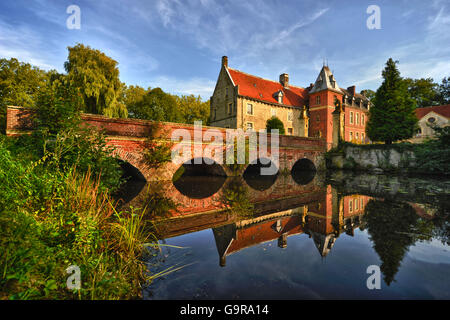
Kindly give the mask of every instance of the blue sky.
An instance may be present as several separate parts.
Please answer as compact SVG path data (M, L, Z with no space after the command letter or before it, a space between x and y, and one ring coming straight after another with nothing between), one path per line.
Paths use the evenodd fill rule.
M207 100L213 92L220 67L221 56L228 55L230 67L276 81L282 72L288 73L292 84L305 87L315 80L325 57L339 85L345 87L356 84L357 90L377 88L381 82L381 71L389 56L400 61L399 68L403 77L432 77L437 83L450 74L450 0L444 0L330 1L312 0L298 1L252 0L121 0L17 0L0 2L0 57L14 57L46 69L56 69L62 73L68 47L80 43L99 49L119 62L120 77L123 82L148 87L158 87L175 94L199 94ZM81 8L81 30L71 30L66 27L67 7L74 4ZM369 30L365 24L370 15L366 11L371 4L379 5L381 12L381 29Z

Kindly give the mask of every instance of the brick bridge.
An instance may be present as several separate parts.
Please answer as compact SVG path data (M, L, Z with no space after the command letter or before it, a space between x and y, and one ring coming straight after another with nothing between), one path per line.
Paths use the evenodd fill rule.
M141 172L147 181L162 180L171 180L175 172L180 168L181 164L169 162L160 168L154 168L146 162L145 152L153 142L172 143L171 137L175 130L182 129L189 133L193 141L194 135L194 125L163 122L159 123L145 120L110 118L98 115L83 114L82 119L85 124L104 130L107 137L107 144L115 147L115 153L118 158L130 164ZM279 135L279 171L287 170L291 171L295 164L302 159L308 159L319 171L325 169L324 153L327 147L324 139L318 138ZM7 126L6 135L12 136L30 133L33 129L33 109L9 106L7 110ZM224 143L226 139L226 129L211 127L202 127L202 140L201 145L202 151L211 146L211 142L204 142L204 135L210 129L218 130L222 135ZM239 172L233 172L228 165L219 164L226 176L240 175L244 172L248 164L241 167ZM269 134L268 140L267 157L272 159ZM191 147L191 154L195 155L195 143L188 143ZM175 143L172 148L181 146Z

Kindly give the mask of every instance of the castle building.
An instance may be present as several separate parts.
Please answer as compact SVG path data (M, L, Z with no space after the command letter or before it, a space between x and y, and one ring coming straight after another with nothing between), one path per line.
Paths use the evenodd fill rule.
M315 82L307 88L298 87L289 83L289 75L285 73L281 74L278 81L265 79L228 67L228 58L223 56L221 68L213 95L210 100L210 120L211 126L258 131L266 128L266 121L275 115L283 122L285 129L285 134L308 137L324 137L330 147L332 143L333 133L333 122L332 113L335 109L335 99L339 101L344 111L343 136L344 140L359 143L364 143L368 141L365 131L370 103L366 97L356 92L355 85L345 89L339 87L334 76L328 66L323 66Z
M422 108L418 108L415 110L418 120L418 124L419 128L414 137L409 141L414 142L421 142L426 139L433 138L435 137L435 132L432 127L435 126L441 127L450 126L450 105L442 105L440 106L433 106Z

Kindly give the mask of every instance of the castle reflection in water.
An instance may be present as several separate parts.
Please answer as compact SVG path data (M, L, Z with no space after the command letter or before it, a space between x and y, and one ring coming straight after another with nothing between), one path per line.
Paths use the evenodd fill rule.
M152 186L148 186L132 201L133 207L145 203L150 189L153 195L156 191L161 199L168 199L175 205L167 216L151 216L160 240L211 228L213 232L219 258L219 266L226 266L226 258L232 254L261 243L277 240L280 250L289 246L289 236L305 234L314 242L319 254L323 257L329 254L335 243L343 233L353 237L355 229L366 229L365 214L366 205L375 197L361 194L348 194L324 183L324 177L317 175L301 184L294 176L280 176L254 179L216 177L183 177L176 182L162 182ZM236 194L244 194L247 201L252 204L251 214L242 215L224 202L224 194L231 190ZM420 217L430 219L432 214L422 208L419 204L410 203Z

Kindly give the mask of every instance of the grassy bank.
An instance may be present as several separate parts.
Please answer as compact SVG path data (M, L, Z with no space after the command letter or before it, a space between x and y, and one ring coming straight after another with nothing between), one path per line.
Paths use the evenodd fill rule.
M142 259L145 244L148 240L141 211L118 212L109 192L120 185L121 170L113 165L114 159L108 154L108 150L97 150L102 142L94 133L73 135L67 132L43 141L41 134L33 137L10 138L0 137L0 299L122 299L139 298L145 279L146 267ZM72 265L79 266L81 273L81 290L68 290L66 282L70 275L65 270ZM92 146L89 137L96 139L100 142ZM104 176L100 168L105 167Z

